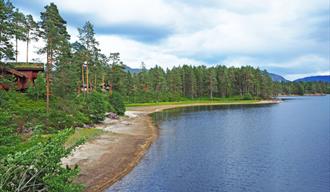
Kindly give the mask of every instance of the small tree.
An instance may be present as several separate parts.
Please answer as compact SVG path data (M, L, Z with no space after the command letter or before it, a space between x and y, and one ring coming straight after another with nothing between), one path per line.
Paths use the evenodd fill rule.
M125 113L125 105L123 101L122 97L119 93L115 92L113 92L113 93L110 97L110 103L113 107L114 108L116 113L119 115L124 115Z
M39 73L37 77L37 79L35 79L34 84L30 85L27 91L28 96L36 100L41 99L46 97L46 82L44 73Z

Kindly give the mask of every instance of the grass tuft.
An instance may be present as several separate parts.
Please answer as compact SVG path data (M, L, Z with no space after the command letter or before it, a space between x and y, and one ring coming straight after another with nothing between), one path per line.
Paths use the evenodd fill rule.
M103 130L94 128L80 128L75 130L75 133L70 136L65 143L65 146L67 147L74 146L77 142L78 144L81 140L85 140L86 141L94 138L102 134L103 132Z

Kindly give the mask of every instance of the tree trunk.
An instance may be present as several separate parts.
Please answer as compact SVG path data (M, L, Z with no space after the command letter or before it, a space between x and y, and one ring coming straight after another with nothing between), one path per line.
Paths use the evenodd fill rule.
M18 40L17 36L15 36L16 46L16 65L18 61Z
M111 80L109 88L109 92L110 96L112 96L113 90L112 91L113 87L113 84Z
M88 66L87 64L86 67L86 81L87 87L86 88L87 94L89 91L89 78L88 73L89 75Z
M1 42L2 36L2 30L0 28L0 46L2 42L2 40ZM2 61L2 54L0 52L0 65Z
M51 61L50 57L50 53L51 52L47 51L47 66L45 67L47 67L46 71L47 69L46 74L46 109L48 114L49 112L49 94L50 90L49 88L50 84L49 80L50 82L50 64L51 66L50 61Z
M94 73L94 89L92 90L96 91L97 90L97 86L96 83L97 85L96 76L96 70Z
M27 45L26 50L26 62L28 65L29 59L29 35L28 33L26 44L27 42L26 47Z
M46 105L47 113L49 113L49 107L51 91L51 73L52 61L53 57L52 50L48 50L47 53L47 65L46 82Z

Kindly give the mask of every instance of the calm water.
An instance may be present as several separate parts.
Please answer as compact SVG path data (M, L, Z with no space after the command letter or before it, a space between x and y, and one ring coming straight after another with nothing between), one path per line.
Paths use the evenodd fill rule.
M108 191L151 192L169 191L176 192L237 191L266 192L270 191L283 192L330 192L330 96L321 97L302 97L290 99L278 105L222 107L198 107L170 110L155 114L155 118L160 128L160 137L151 147L141 162L131 173L111 187Z

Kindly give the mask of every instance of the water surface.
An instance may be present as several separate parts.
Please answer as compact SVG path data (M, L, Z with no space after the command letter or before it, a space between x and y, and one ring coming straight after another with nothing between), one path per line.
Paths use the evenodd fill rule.
M151 192L169 191L173 192L214 191L283 192L330 192L330 96L321 97L297 97L276 105L204 107L193 107L169 110L155 114L154 117L160 129L160 135L158 139L152 146L138 166L129 174L111 187L108 191Z

